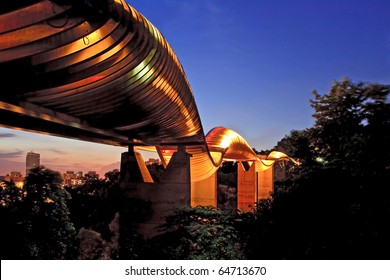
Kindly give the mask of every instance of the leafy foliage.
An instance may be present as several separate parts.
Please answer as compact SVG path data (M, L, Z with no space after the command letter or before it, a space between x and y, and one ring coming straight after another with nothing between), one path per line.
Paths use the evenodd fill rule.
M122 201L119 188L119 171L115 170L106 173L104 179L99 179L95 177L91 177L81 186L67 186L66 189L72 195L72 200L68 203L71 214L71 218L74 223L77 232L78 250L78 259L114 259L118 258L118 246L119 226L112 226L119 223L119 214L121 201Z
M68 202L71 214L71 218L75 225L77 231L83 227L92 229L98 231L105 237L110 235L108 226L118 209L119 189L119 172L115 171L111 171L106 173L103 179L92 177L86 181L84 185L80 186L65 186L66 190L71 194L72 200Z
M78 259L118 259L119 233L119 212L117 212L113 221L109 224L109 228L112 233L110 240L105 240L100 233L90 229L81 228L78 232L77 237L78 242L79 240L78 249Z
M160 249L164 243L163 249L166 257L173 259L209 259L207 260L217 259L221 260L226 259L242 259L245 257L242 249L242 242L236 228L237 222L239 218L238 214L219 210L209 207L199 207L194 208L186 207L177 210L175 214L168 217L165 227L169 232L153 241Z
M153 163L148 165L147 166L148 170L150 173L154 182L159 182L161 177L164 173L165 170L162 164Z
M217 208L223 210L228 210L235 211L237 208L237 162L227 161L223 162L217 172Z
M337 168L321 168L308 171L293 180L286 181L276 189L271 199L262 200L258 204L255 213L247 213L241 228L249 237L245 250L248 259L387 259L390 246L390 242L388 238L390 231L386 226L386 222L390 216L390 190L382 178L376 178L350 175L347 171Z
M21 237L20 228L19 224L17 222L20 218L20 209L22 202L23 196L23 192L20 188L16 187L12 181L10 182L2 181L4 182L0 182L0 218L1 222L0 239L0 245L2 249L0 251L1 259L16 259L20 258L19 253L23 250L22 245L19 241Z
M22 190L17 191L13 185L6 185L2 192L2 196L1 200L5 202L3 212L6 216L9 227L5 229L9 238L4 245L4 253L6 258L17 259L58 259L73 258L75 231L73 224L70 220L66 201L70 199L69 193L61 187L61 177L59 173L43 167L38 167L31 170L27 176Z
M359 83L355 84L345 78L342 82L335 82L329 93L322 96L315 91L313 93L316 100L311 100L311 104L315 111L314 116L316 122L311 132L310 143L312 148L317 155L326 161L346 169L354 174L382 174L390 168L390 147L388 144L390 141L390 105L387 101L389 93L389 87L383 85Z
M310 148L310 129L306 129L304 130L292 130L289 135L287 135L282 139L281 139L273 149L282 152L288 155L293 158L300 160L303 164L303 160L306 165L311 163L314 159L314 155Z
M387 237L390 233L385 225L390 215L390 190L387 183L390 177L390 109L388 101L389 87L382 85L360 83L354 84L348 78L340 82L335 82L329 93L321 96L315 91L311 104L315 111L314 115L315 123L313 127L302 131L293 131L279 142L276 148L290 155L301 159L302 165L293 170L293 174L276 186L272 198L259 202L254 213L248 213L242 228L249 237L245 250L248 258L301 259L387 259L390 243Z

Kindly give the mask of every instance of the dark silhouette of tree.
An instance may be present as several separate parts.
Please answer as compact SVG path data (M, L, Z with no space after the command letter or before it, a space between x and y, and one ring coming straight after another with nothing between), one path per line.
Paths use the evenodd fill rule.
M302 168L311 168L317 165L315 159L318 163L345 169L354 174L360 174L373 175L386 173L390 166L390 146L386 143L390 143L390 105L388 101L389 86L366 83L353 83L349 79L345 79L340 82L335 81L328 94L320 95L317 91L313 91L314 100L310 100L312 106L315 111L313 115L315 122L313 127L299 131L293 130L281 140L277 144L274 148L285 153L294 158L300 159L303 164Z
M115 170L106 173L104 178L100 179L93 177L90 178L85 181L84 185L78 186L66 186L66 190L71 194L72 200L68 202L71 215L71 219L75 225L76 231L78 231L82 228L94 230L101 234L103 238L109 240L112 234L109 228L110 222L114 219L115 213L119 211L120 192L119 189L119 171Z
M389 230L386 223L390 215L390 191L385 182L376 177L371 178L353 176L345 170L333 167L329 168L313 169L292 180L285 181L282 185L277 188L270 199L259 201L255 213L247 213L242 226L240 227L249 238L245 250L247 258L254 259L387 259L390 247Z
M51 259L62 259L71 257L74 249L75 228L69 217L69 211L66 202L71 198L68 192L62 186L62 181L60 173L41 167L31 169L25 180L24 187L26 194L23 201L23 213L26 220L25 228L26 232L25 240L28 242L28 253L27 258Z
M329 93L322 96L314 92L315 101L310 101L314 109L315 125L303 131L293 131L278 143L277 148L292 156L303 159L298 172L277 185L271 199L259 201L255 212L244 215L241 229L248 237L245 250L248 258L259 259L269 258L276 259L387 259L390 248L389 231L386 222L390 216L390 189L388 185L390 177L389 147L390 133L390 110L388 101L389 87L381 85L362 83L353 84L348 78L340 82L335 82Z
M256 148L252 148L252 149L256 154L263 155L267 155L272 151L270 150L262 150L258 151Z
M18 259L23 246L20 241L22 236L21 235L21 227L17 222L19 219L20 213L19 213L23 197L23 192L21 188L16 187L13 181L9 182L3 180L0 184L0 219L1 223L0 236L0 251L1 259Z
M223 210L228 210L235 211L237 208L237 162L229 161L224 161L217 171L217 208Z
M292 179L299 174L304 170L308 168L312 168L320 164L315 160L316 158L315 151L312 150L311 145L311 137L312 129L306 129L304 130L293 130L287 135L281 139L273 149L284 153L290 157L295 159L299 163L297 164L290 161L285 162L281 162L279 165L281 170L283 170L284 177L287 179ZM279 180L274 183L279 184Z
M388 144L390 140L390 104L388 103L389 87L383 85L363 83L354 84L349 79L344 79L343 81L334 83L329 93L321 96L315 91L313 92L315 100L311 100L311 104L315 111L314 116L315 122L311 135L310 142L312 149L320 158L329 163L348 170L355 174L382 174L388 170L390 166L390 147Z
M4 197L10 202L7 207L11 212L12 221L8 220L9 226L6 230L9 234L15 234L16 238L9 240L2 249L5 251L5 257L13 259L62 259L73 258L75 250L74 244L75 238L75 229L69 217L69 211L66 203L70 198L69 193L61 187L62 180L59 173L43 167L39 167L31 169L25 180L22 190L18 191L12 186L6 188L9 195Z
M154 259L200 259L207 260L242 259L246 258L243 252L243 243L236 228L239 215L235 212L230 212L218 210L211 207L201 207L199 206L194 208L186 207L179 209L172 215L167 218L164 227L168 232L155 238L149 242L149 247L152 254L147 257Z
M103 178L99 179L93 176L86 179L84 185L78 186L65 186L73 199L68 203L71 214L71 220L74 222L77 233L78 259L118 259L119 235L119 212L121 211L124 199L119 187L119 178L120 174L118 170L113 170L106 173Z
M119 233L119 212L117 212L115 217L109 225L109 228L112 233L110 240L103 239L100 233L91 229L81 228L78 232L77 236L78 244L78 252L77 259L118 259Z
M290 131L290 133L280 140L277 144L273 149L284 153L293 158L298 160L302 163L311 164L314 159L314 155L311 149L310 145L311 129L306 129L304 130L294 130Z
M106 172L104 176L106 181L110 182L112 184L119 184L120 177L120 173L118 169L115 169L111 171Z
M23 197L23 193L22 189L17 187L14 182L13 180L9 181L11 182L5 181L0 182L0 205L5 208L17 208L20 203L21 202Z
M147 165L148 171L149 171L152 178L154 182L160 182L160 179L161 177L164 173L164 168L162 164L152 163L154 164L151 164Z

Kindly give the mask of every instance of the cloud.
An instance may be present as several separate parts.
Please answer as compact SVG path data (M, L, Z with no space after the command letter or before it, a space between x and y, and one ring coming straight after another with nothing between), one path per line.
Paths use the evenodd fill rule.
M49 149L47 150L57 154L62 155L66 155L67 153L63 151L58 149L52 148L53 149Z
M0 158L6 158L4 159L11 158L17 158L25 155L26 154L22 151L10 152L1 152L0 150Z
M7 138L16 137L16 135L11 133L0 133L0 138Z
M101 167L100 172L101 175L105 175L104 174L115 169L120 169L120 162L118 161L119 162L112 163L108 165Z

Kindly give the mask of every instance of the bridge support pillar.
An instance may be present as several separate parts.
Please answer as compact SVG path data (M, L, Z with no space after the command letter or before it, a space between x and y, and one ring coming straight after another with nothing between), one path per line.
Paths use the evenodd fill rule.
M237 201L238 209L242 211L251 211L255 205L258 200L266 198L270 198L270 194L274 189L274 170L273 166L265 170L257 172L256 169L258 163L253 162L248 171L246 171L242 163L238 163L237 178Z
M270 193L274 191L274 166L271 167L258 173L258 195L257 200L263 199L266 198L271 198Z
M196 182L191 183L191 207L195 207L200 205L203 206L211 206L216 208L217 206L217 172L214 173L214 174L207 178L203 180Z
M256 201L257 191L257 178L256 165L255 161L250 167L249 170L246 171L241 161L237 166L237 206L238 210L244 211L248 211L252 210Z
M130 146L128 152L122 153L121 157L120 178L121 182L135 183L139 183L143 182L152 184L153 180L140 153L135 151L135 147Z
M186 153L185 147L179 147L177 152L174 153L164 173L160 179L160 183L129 183L127 186L122 180L122 188L130 202L127 203L135 205L130 210L125 213L127 222L131 221L135 221L134 225L136 233L146 239L148 239L162 233L158 227L165 223L165 217L174 213L177 208L184 206L190 206L191 183L190 178L190 154Z

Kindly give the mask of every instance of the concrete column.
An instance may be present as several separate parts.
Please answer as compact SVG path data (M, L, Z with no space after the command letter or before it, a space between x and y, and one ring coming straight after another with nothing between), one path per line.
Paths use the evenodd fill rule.
M273 166L268 169L265 170L258 173L258 200L271 197L270 193L274 191L274 166Z
M159 183L150 184L146 183L130 183L128 188L121 188L127 191L127 196L133 201L134 205L144 205L145 209L133 209L130 218L135 219L143 215L143 220L136 223L136 232L147 239L157 235L161 233L158 227L165 223L165 217L174 213L177 208L184 206L190 206L191 183L190 176L190 159L191 155L185 152L185 148L180 148L173 155Z
M191 183L191 207L202 206L211 206L216 208L217 206L217 172L214 173L214 174L207 178L201 181Z
M237 166L237 208L242 211L248 211L252 210L255 204L256 200L256 182L257 182L256 178L257 174L256 169L256 162L252 163L248 171L245 171L245 169L241 162Z
M140 182L152 183L153 180L140 153L135 151L135 147L129 147L129 151L122 153L121 157L120 178L121 182L128 183L142 183Z

